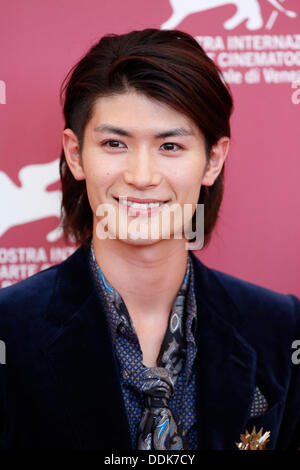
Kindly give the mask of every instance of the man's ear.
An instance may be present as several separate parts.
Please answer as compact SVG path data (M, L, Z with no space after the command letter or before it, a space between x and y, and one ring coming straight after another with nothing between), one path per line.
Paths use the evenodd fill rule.
M79 153L79 142L77 137L75 133L70 129L68 128L63 131L63 135L62 142L64 150L65 158L71 172L76 180L85 180L85 175L82 163L82 160Z
M210 159L207 165L202 181L202 185L207 186L212 186L217 178L221 171L227 155L229 149L230 139L224 136L219 139L217 143L213 146L211 150Z

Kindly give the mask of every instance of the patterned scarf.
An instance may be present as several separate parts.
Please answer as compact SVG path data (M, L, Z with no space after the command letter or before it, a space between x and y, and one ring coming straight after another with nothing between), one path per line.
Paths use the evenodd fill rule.
M175 384L179 374L183 367L186 356L185 338L183 329L185 296L188 288L192 267L190 256L188 256L186 273L183 282L174 302L167 329L157 361L158 367L148 368L141 364L140 380L132 385L138 393L143 392L144 396L145 408L139 427L137 449L142 450L156 449L161 450L176 450L183 449L181 421L175 418L168 405L174 391ZM91 239L91 253L94 264L101 277L104 288L104 294L109 295L110 300L115 306L123 323L127 324L134 336L136 336L135 329L124 303L118 292L106 280L96 261L93 247L93 243ZM115 331L112 323L111 325L112 331ZM113 317L109 316L111 323ZM119 337L114 339L117 341Z
M170 318L168 328L160 352L157 363L158 367L146 368L143 373L144 382L143 389L145 400L145 409L139 427L139 434L137 448L140 450L149 450L153 449L162 450L183 450L181 424L178 420L177 424L169 407L168 403L174 391L175 382L183 366L185 355L183 327L184 297L186 291L190 267L188 264L188 269L180 292L175 301Z

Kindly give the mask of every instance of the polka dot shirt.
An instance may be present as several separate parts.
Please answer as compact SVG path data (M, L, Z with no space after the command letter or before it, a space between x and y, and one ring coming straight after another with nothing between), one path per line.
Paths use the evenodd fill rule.
M91 268L101 295L105 300L105 307L114 347L120 368L120 383L128 421L133 448L137 447L138 430L144 409L144 395L142 390L144 382L143 375L144 369L142 351L132 322L123 299L104 276L95 258L93 250L93 244L91 243L89 259ZM194 291L194 278L192 262L189 253L185 277L179 292L185 291L184 308L186 352L184 365L176 381L174 392L169 402L169 406L177 423L181 423L182 434L185 449L197 449L197 438L195 426L196 420L196 377L194 367L194 361L197 350L194 335L196 324L196 301ZM182 302L182 296L178 295L173 303Z

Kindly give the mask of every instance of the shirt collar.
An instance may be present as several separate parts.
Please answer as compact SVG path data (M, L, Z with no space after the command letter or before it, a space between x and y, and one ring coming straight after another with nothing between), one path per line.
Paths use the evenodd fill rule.
M95 255L93 245L93 240L91 237L90 250L90 263L98 285L103 293L107 303L115 306L114 318L109 320L114 339L115 337L116 331L121 324L126 327L134 331L134 325L127 311L124 301L118 292L106 278L98 265ZM188 252L186 272L180 288L174 301L172 311L175 307L177 301L184 302L189 306L185 316L186 320L185 324L186 330L186 340L195 343L194 338L194 333L196 318L196 304L193 286L194 278L193 266L190 252Z

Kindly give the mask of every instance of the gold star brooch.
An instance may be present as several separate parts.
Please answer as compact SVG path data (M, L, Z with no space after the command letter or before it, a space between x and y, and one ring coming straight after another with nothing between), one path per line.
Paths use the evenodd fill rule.
M270 433L270 431L268 431L263 434L262 435L263 429L262 427L257 434L256 430L255 425L252 430L252 431L250 435L247 429L244 434L240 435L241 442L237 443L236 441L235 443L239 450L266 450L266 445L269 441Z

